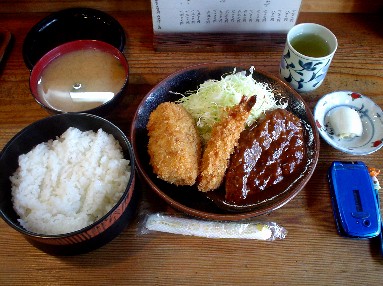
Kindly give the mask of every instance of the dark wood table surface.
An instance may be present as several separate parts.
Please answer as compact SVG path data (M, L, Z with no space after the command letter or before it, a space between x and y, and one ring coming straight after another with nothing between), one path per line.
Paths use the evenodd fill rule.
M310 181L296 197L286 205L268 215L254 218L253 221L276 222L288 230L286 239L271 242L233 239L214 239L159 233L142 234L140 225L143 212L140 208L137 218L115 239L104 247L83 255L64 257L51 256L33 247L18 233L1 220L0 225L0 285L234 285L381 285L383 280L383 260L376 240L354 240L343 238L337 234L334 222L326 174L331 162L335 160L363 160L367 165L383 170L383 150L366 156L353 156L337 151L321 140L319 160L317 167ZM283 41L272 43L268 49L257 47L249 48L249 38L241 37L234 41L231 48L219 41L207 43L191 38L187 45L154 42L150 12L143 11L111 13L124 27L128 39L124 53L130 64L130 79L123 102L108 118L128 134L133 115L140 101L153 86L170 74L182 68L201 63L234 62L254 66L277 75L280 58L283 50ZM312 109L321 96L334 90L350 90L365 94L383 108L383 16L376 14L351 14L301 13L297 22L314 22L327 26L338 38L339 46L323 85L315 91L302 96ZM0 66L0 149L17 133L31 123L49 115L34 101L29 90L29 72L24 63L22 53L22 44L29 29L47 14L43 13L1 13L0 26L12 33L11 45ZM149 202L156 202L156 209L170 211L147 187L139 186L138 191L142 193L142 206Z

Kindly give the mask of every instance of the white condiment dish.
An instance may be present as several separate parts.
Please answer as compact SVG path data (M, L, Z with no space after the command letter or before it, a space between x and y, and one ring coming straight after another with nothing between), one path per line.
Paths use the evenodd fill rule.
M335 91L324 96L320 99L315 107L314 112L315 123L322 138L331 146L343 152L354 155L365 155L370 154L380 149L383 145L383 113L380 107L369 98L361 94L350 91ZM361 136L357 136L352 138L341 138L336 135L330 123L331 112L336 108L341 107L342 106L351 108L357 111L362 122L363 131Z

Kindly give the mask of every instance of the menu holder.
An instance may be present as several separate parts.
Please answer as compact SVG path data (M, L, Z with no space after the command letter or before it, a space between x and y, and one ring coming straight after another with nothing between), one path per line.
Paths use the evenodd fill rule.
M283 47L288 30L295 25L299 12L301 0L224 0L175 0L171 1L165 0L151 0L152 8L153 31L154 33L153 44L156 51L185 51L200 52L235 51L265 51L275 50Z

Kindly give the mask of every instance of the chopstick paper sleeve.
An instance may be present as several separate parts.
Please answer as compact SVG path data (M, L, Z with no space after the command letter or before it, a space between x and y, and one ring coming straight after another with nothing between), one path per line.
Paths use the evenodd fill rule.
M146 232L155 231L176 234L212 238L226 238L247 239L251 239L272 241L276 239L284 239L288 233L284 228L273 222L266 222L268 223L250 221L234 222L208 221L189 218L166 215L166 214L155 213L147 216L144 225Z

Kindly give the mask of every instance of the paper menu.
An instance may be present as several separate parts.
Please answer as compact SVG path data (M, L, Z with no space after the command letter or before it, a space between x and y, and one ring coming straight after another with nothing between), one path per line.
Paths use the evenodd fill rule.
M153 27L154 33L201 33L205 32L230 33L236 32L257 33L280 33L287 32L291 27L295 25L301 4L301 0L151 0L152 10Z

